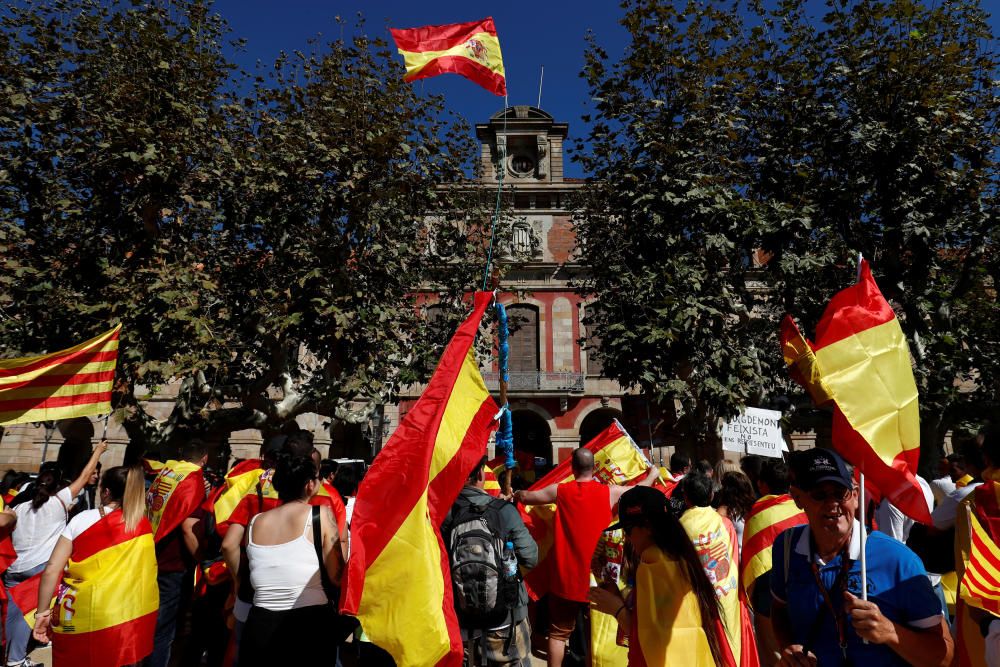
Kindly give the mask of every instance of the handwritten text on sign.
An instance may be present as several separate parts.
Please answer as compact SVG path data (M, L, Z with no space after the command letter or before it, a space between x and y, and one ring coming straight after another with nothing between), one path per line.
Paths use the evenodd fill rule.
M780 424L781 412L777 411L748 407L744 413L733 418L722 427L723 450L773 457L780 457L783 451L787 451Z

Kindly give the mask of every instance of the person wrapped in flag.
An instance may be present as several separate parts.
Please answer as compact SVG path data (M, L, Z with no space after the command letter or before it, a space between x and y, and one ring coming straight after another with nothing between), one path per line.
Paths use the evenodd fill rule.
M667 497L655 489L638 486L622 494L618 509L619 521L608 530L622 529L634 555L635 587L626 599L615 586L590 588L589 599L594 608L615 618L628 638L628 663L630 667L665 667L672 665L703 667L735 664L728 650L714 586L703 569L701 560L685 530L669 510Z
M62 533L39 583L34 635L39 642L53 642L53 664L57 667L119 667L139 662L151 653L159 603L156 557L151 526L145 517L144 482L142 468L117 466L106 470L101 479L99 508L83 512L73 518Z

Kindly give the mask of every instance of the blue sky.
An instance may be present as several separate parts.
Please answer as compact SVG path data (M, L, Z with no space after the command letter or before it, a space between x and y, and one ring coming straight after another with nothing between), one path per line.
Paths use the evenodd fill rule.
M586 133L579 116L589 111L587 88L578 75L582 68L586 33L591 29L613 58L624 51L627 33L618 23L621 12L615 0L586 0L574 3L566 2L515 0L493 3L458 2L453 0L422 2L390 0L369 2L301 0L216 0L215 7L229 22L235 35L249 40L245 52L236 56L237 63L251 71L258 59L265 64L271 63L281 50L306 49L306 40L318 33L331 40L341 35L334 16L350 18L360 11L366 16L368 32L389 38L386 25L401 28L476 20L493 15L503 50L510 104L537 104L540 68L545 67L541 106L558 120L570 123L570 139L579 139ZM445 75L414 83L425 92L445 95L448 105L471 125L485 121L504 106L502 99L455 75ZM578 165L567 164L567 176L583 176Z

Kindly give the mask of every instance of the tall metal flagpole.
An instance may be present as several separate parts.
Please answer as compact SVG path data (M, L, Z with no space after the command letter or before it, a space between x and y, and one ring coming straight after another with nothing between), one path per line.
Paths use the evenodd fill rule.
M866 546L867 539L866 520L865 474L862 467L859 478L860 482L859 496L861 532L860 541L861 587L862 599L867 601L868 592L867 585ZM863 254L859 251L857 259L857 270L856 283L860 281L862 272L862 268Z

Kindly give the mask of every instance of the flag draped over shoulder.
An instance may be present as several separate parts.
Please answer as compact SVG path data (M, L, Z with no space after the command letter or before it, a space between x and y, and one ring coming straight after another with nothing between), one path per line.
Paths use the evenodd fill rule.
M114 667L138 662L151 653L159 603L155 549L150 524L143 518L134 532L127 532L121 510L116 510L102 518L75 539L53 616L53 663L76 667Z
M584 446L594 454L594 479L609 484L625 485L637 481L647 474L650 465L638 447L619 422L615 421ZM519 507L526 526L538 546L539 556L537 566L525 575L525 584L532 598L537 599L548 592L548 586L552 577L551 568L555 567L554 559L548 557L553 544L555 504ZM534 484L529 490L538 490L557 483L565 483L574 479L570 462L568 458Z
M741 553L741 581L748 598L750 598L754 584L760 576L770 571L772 567L772 546L777 536L787 528L808 523L805 514L797 507L789 494L764 496L755 503L745 519L745 523Z
M205 488L202 468L196 464L185 461L168 460L160 469L147 491L146 500L147 513L154 536L154 541L158 542L173 531L205 501Z
M400 667L437 664L457 667L462 664L462 642L454 610L448 557L440 535L440 526L467 478L485 452L497 408L484 383L472 347L481 320L492 298L491 293L477 292L472 313L453 336L423 394L405 416L365 476L356 496L351 528L351 551L341 596L341 611L358 617L369 640L389 652Z
M65 419L111 412L110 403L115 373L121 324L109 331L76 346L42 356L0 360L0 425Z
M922 491L914 476L919 458L920 433L917 389L910 362L909 348L895 313L877 287L867 262L862 261L860 281L838 293L830 301L816 329L816 340L813 344L804 338L790 317L786 316L781 328L781 342L784 357L793 378L807 389L817 404L834 403L833 444L843 457L866 474L868 481L905 514L920 522L931 523Z
M453 73L462 75L498 96L506 96L506 81L500 45L492 16L482 20L465 23L390 30L399 52L403 56L406 70L404 80L409 82L446 73Z

